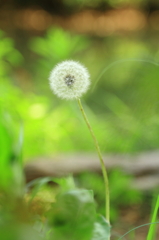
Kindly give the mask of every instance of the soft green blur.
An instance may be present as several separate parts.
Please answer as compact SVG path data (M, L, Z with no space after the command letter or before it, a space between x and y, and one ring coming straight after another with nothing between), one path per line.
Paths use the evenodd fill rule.
M0 200L0 211L4 225L0 230L0 236L5 236L9 240L13 234L15 239L19 239L27 233L35 239L49 239L46 235L52 236L51 230L45 229L46 226L41 219L41 215L35 214L25 204L22 199L25 191L24 180L21 167L22 162L37 156L49 156L66 152L94 152L94 146L77 105L75 101L65 101L54 96L49 87L48 76L53 67L62 60L71 59L79 61L87 67L90 73L92 84L87 94L83 96L82 101L103 153L132 153L157 149L159 145L159 117L158 113L159 107L159 68L158 64L159 52L158 42L154 42L155 36L148 37L143 34L128 36L109 36L104 38L79 35L67 32L59 28L48 29L45 36L30 39L26 47L30 58L29 63L17 49L13 40L7 37L5 33L0 32L0 156L0 191L5 190L5 197ZM129 189L131 178L116 170L110 174L111 201L111 218L114 222L118 218L119 207L134 204L140 204L142 200L142 194L137 191ZM85 174L80 176L77 181L80 187L94 190L98 212L104 214L102 179L98 174ZM106 224L101 218L98 222L105 228ZM67 232L67 222L64 222L64 233ZM42 225L43 231L33 231L40 226ZM58 225L62 221L60 217L54 224ZM11 223L7 232L8 218ZM46 219L50 217L42 212ZM87 219L84 213L84 219L87 224ZM52 214L49 221L54 220ZM34 223L32 228L28 222ZM21 221L23 225L16 225ZM93 201L93 210L96 205ZM11 226L15 220L15 225ZM61 233L58 229L57 234Z
M96 38L72 34L61 29L49 29L46 36L34 38L28 42L28 51L32 52L32 61L29 65L14 46L13 40L8 38L1 31L0 49L1 55L0 86L0 98L2 106L17 113L20 117L24 125L24 136L25 138L23 151L25 159L39 155L49 155L64 152L94 151L94 147L90 139L89 133L80 115L76 102L62 100L53 95L49 87L48 78L51 69L59 62L66 59L73 59L79 61L87 67L90 73L92 83L89 91L82 99L84 105L102 149L103 152L134 152L157 149L159 144L158 134L159 128L159 118L158 114L159 104L159 68L157 64L159 56L159 48L156 44L152 45L153 37L144 42L143 36L134 36L130 38L126 36L101 38Z

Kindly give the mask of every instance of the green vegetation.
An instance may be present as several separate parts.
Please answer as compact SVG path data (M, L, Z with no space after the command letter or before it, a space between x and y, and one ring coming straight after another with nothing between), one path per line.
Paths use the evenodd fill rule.
M73 59L78 60L88 67L92 81L92 85L89 91L84 98L86 108L94 130L98 137L102 150L106 152L135 152L154 149L158 148L159 143L158 136L158 103L159 99L158 88L158 78L159 76L158 65L152 63L152 55L157 62L157 50L154 55L148 44L139 39L113 38L109 40L99 39L95 40L85 37L72 35L59 29L54 30L50 30L45 38L36 38L30 41L29 46L33 52L31 64L25 62L21 55L13 46L13 40L6 38L1 40L2 49L6 49L1 58L1 88L1 101L10 111L14 105L14 111L17 111L24 123L25 140L24 145L24 153L25 159L33 156L42 155L47 155L60 152L90 151L94 151L93 145L89 139L89 134L81 120L82 118L75 103L62 101L53 96L49 88L48 79L49 73L54 65L65 59ZM68 117L73 111L75 117L67 121ZM86 134L78 136L80 132L78 127L80 123L80 130ZM16 61L10 62L11 56ZM105 68L108 69L101 75ZM84 144L84 138L87 143L87 145ZM63 139L67 137L67 142Z
M66 239L102 240L105 234L108 239L110 230L106 221L97 212L104 215L103 181L100 175L91 173L82 173L76 180L79 188L76 187L71 177L64 179L57 179L47 178L38 180L26 185L21 163L35 156L56 154L66 152L93 152L94 148L90 135L82 119L76 102L62 101L53 96L49 88L48 79L49 73L54 65L63 60L68 59L78 60L88 67L92 81L92 86L84 98L84 107L88 115L103 152L133 153L141 151L157 149L159 144L158 132L159 126L159 93L158 80L159 76L158 57L159 48L156 44L152 50L151 43L152 39L143 42L144 36L131 38L127 37L115 37L94 39L89 37L71 34L60 29L50 29L45 36L32 39L28 44L28 52L30 52L30 65L16 48L13 40L6 37L4 33L0 31L0 159L0 239L12 240L35 239L57 239L61 240ZM130 188L131 177L117 170L109 173L111 202L111 222L119 221L119 207L134 204L140 204L144 202L144 194ZM155 240L154 234L155 230L151 227L147 240ZM158 209L158 202L155 208L153 221L155 221ZM58 186L49 187L48 182L55 182ZM42 200L43 192L46 197Z

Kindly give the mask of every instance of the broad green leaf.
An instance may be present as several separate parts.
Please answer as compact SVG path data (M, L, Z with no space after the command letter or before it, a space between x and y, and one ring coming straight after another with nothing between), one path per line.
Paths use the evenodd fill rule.
M93 195L92 191L80 189L80 190L76 189L75 190L71 190L61 194L58 196L57 201L53 206L52 210L51 223L53 226L52 235L54 239L63 240L67 239L72 240L90 240L92 236L94 224L95 216L95 204L93 199Z
M110 226L106 220L103 216L99 216L98 215L97 220L94 225L94 227L93 238L90 240L109 240L110 238Z

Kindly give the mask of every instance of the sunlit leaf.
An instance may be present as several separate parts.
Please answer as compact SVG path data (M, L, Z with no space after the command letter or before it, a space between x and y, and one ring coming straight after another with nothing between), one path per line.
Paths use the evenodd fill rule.
M109 240L110 238L110 226L106 220L103 216L99 216L98 215L97 220L94 225L94 227L93 238L90 240Z

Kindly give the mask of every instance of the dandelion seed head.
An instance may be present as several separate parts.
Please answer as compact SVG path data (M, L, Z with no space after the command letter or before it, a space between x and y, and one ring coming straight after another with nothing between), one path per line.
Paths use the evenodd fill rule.
M53 92L59 97L65 99L73 99L81 97L88 89L90 84L90 78L89 74L87 70L84 66L77 62L72 60L67 60L69 61L64 61L55 66L56 67L52 70L49 78L50 86Z

